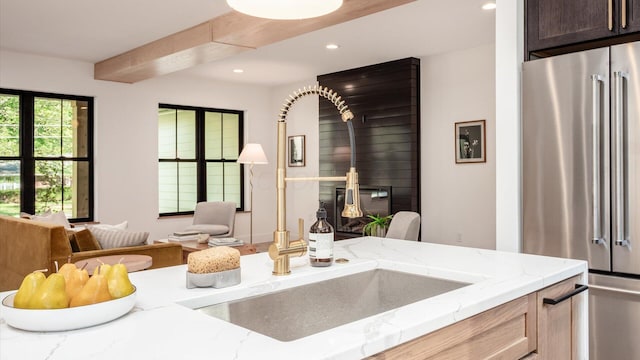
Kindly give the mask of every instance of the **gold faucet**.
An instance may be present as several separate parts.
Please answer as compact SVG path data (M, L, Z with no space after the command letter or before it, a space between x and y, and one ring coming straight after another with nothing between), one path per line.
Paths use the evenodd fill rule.
M274 262L273 275L290 275L290 256L296 256L300 257L306 255L307 245L304 239L304 224L301 218L298 223L298 240L290 241L290 233L286 229L286 181L346 181L345 206L342 212L342 217L354 218L363 216L360 207L359 194L358 175L355 169L355 144L352 120L354 116L345 103L337 93L326 87L315 85L312 87L299 89L286 99L278 120L276 188L277 194L276 207L277 226L274 232L273 242L269 248L269 256ZM293 104L300 98L312 94L316 94L325 98L333 103L338 110L343 121L348 125L351 149L351 166L345 177L310 177L286 178L286 117Z

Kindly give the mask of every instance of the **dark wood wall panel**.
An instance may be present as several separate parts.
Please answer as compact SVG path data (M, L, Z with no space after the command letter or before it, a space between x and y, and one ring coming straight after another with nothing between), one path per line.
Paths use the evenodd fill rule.
M356 167L359 174L359 182L361 186L391 186L391 197L392 213L403 210L420 211L419 174L420 148L419 125L419 59L409 58L325 75L318 76L319 84L335 90L345 100L355 117L353 121L356 141ZM349 139L347 127L341 120L335 106L322 97L319 101L320 120L320 176L344 176L349 168ZM334 223L335 195L335 186L343 187L345 183L323 182L320 185L320 199L326 203L329 218Z

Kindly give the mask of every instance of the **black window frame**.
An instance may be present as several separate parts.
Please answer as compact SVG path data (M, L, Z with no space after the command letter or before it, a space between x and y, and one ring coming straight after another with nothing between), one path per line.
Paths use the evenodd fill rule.
M225 159L225 158L210 160L205 159L205 133L204 129L205 117L205 113L212 112L238 115L238 157L244 146L244 111L227 109L202 107L163 103L159 103L158 110L163 109L195 111L195 129L196 143L195 160L175 158L171 159L158 157L158 163L166 162L175 163L185 162L186 163L195 162L197 174L196 177L196 189L197 196L196 203L200 202L207 201L206 167L207 163L237 163L237 157L233 159ZM244 164L240 164L240 202L235 209L238 211L244 211L245 195L244 172ZM185 215L192 215L195 211L178 211L174 212L158 212L160 218Z
M0 94L19 96L19 135L20 139L19 156L0 156L0 160L15 161L20 161L20 211L30 214L35 214L36 195L35 184L36 177L35 170L35 161L87 161L89 169L88 190L89 194L88 201L88 217L68 218L69 223L82 222L90 222L94 220L94 144L94 97L66 94L0 88ZM34 146L35 98L49 98L67 100L86 101L88 106L87 117L87 157L68 157L64 156L52 157L35 156Z

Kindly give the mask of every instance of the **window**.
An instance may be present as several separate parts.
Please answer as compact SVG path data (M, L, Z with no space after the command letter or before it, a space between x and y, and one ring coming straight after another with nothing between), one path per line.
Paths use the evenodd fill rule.
M66 95L38 93L5 89L0 89L0 215L18 216L22 212L33 213L56 212L63 211L70 220L88 221L93 219L93 186L92 144L93 98Z
M160 104L158 114L159 194L159 211L161 216L192 213L198 201L234 201L239 209L243 209L243 178L240 165L236 162L242 146L243 111L200 108Z

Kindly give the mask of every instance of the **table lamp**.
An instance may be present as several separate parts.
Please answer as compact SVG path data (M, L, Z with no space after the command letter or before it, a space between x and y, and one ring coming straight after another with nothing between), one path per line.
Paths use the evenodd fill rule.
M243 164L250 164L250 232L250 244L252 244L252 232L253 202L252 204L253 196L253 166L256 164L269 164L266 156L261 145L254 143L247 143L244 147L238 158L237 162Z

